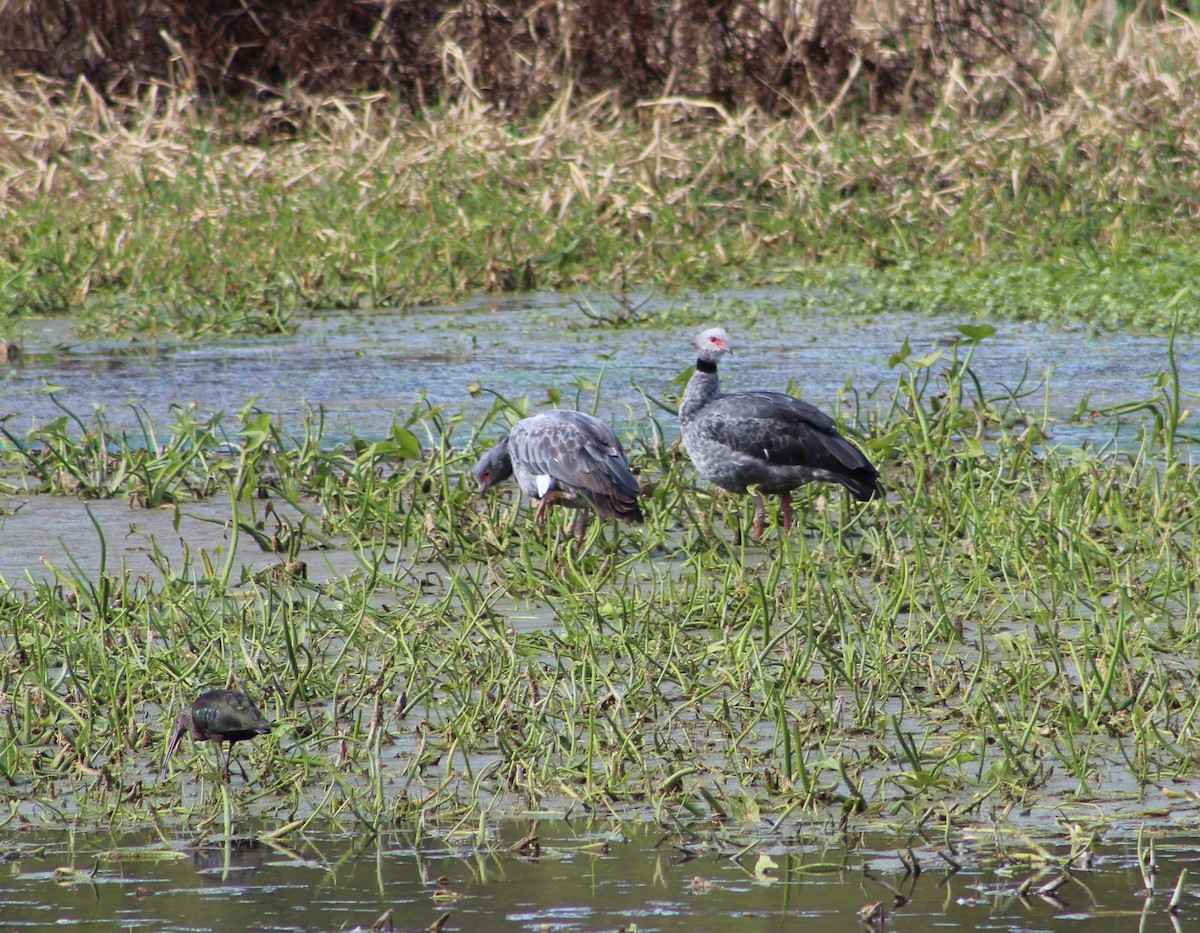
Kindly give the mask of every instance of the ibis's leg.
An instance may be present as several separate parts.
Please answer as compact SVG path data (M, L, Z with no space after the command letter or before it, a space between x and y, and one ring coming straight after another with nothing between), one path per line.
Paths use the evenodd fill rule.
M785 493L780 495L781 508L782 512L782 526L784 531L790 531L793 524L793 509L790 493Z

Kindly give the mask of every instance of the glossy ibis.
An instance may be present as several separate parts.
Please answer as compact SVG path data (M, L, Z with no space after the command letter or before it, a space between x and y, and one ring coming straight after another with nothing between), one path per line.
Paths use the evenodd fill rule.
M185 733L190 733L195 741L213 741L218 743L218 760L220 757L220 742L228 742L224 764L225 779L230 780L230 762L233 744L271 732L272 723L267 720L250 697L239 691L227 689L205 691L187 708L177 715L174 731L163 763L162 778L166 776L169 760ZM244 778L246 778L245 768L239 763Z

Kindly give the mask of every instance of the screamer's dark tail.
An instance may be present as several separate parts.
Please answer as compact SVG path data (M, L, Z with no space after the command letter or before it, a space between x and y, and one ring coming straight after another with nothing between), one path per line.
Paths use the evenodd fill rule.
M861 469L839 473L836 478L838 482L845 486L858 501L868 501L875 498L884 498L886 494L884 489L880 483L877 471L869 466Z

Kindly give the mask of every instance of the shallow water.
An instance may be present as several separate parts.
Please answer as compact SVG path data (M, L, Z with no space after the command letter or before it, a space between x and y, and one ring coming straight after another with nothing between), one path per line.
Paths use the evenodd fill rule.
M460 307L371 314L329 313L308 318L294 335L181 345L107 341L73 346L69 320L30 321L20 365L0 367L0 417L13 435L62 416L64 407L86 421L101 407L111 427L140 436L135 403L163 435L174 420L173 406L195 405L199 417L219 411L231 416L251 403L279 415L286 429L297 429L312 407L325 409L328 442L384 436L424 391L429 403L479 419L492 407L493 395L468 391L479 383L511 399L526 394L536 403L557 387L567 406L576 405L575 377L593 379L605 371L599 410L619 426L645 418L647 405L638 389L663 399L671 381L691 363L690 337L699 326L594 328L570 301L555 295L476 300ZM826 318L794 306L795 292L756 289L709 298L716 309L755 307L753 324L738 324L734 312L711 314L729 327L736 351L723 368L727 388L800 386L807 398L828 409L851 387L866 405L886 406L897 379L887 360L907 338L916 356L938 348L946 355L960 319L885 315L869 319ZM135 576L153 574L155 559L179 567L187 548L212 552L230 545L227 502L188 502L178 520L171 510L130 510L125 503L19 496L0 500L0 578L13 585L78 567L90 579L99 572L101 555L92 517L104 528L110 572L127 569ZM988 396L1001 396L1022 382L1045 386L1023 402L1026 409L1066 419L1088 395L1094 408L1153 395L1153 375L1167 367L1165 338L1055 330L1037 324L1005 322L975 350L975 369ZM315 583L355 569L352 556L328 550L301 554ZM1106 443L1115 426L1105 423L1063 423L1053 430L1052 443ZM1200 341L1182 337L1176 351L1184 388L1200 381ZM257 552L252 539L242 536L236 561L252 574L276 563L279 556ZM669 437L676 429L675 420L655 407L649 411ZM666 303L650 301L643 312L649 314ZM590 407L591 392L583 392L578 403Z
M0 549L0 582L23 589L31 582L52 581L58 576L96 580L103 570L109 573L129 573L133 579L160 579L166 567L180 574L186 566L196 573L202 550L219 566L232 559L234 585L245 575L257 574L290 558L261 550L249 534L235 534L230 526L231 505L225 497L187 502L177 508L135 509L124 499L84 500L68 497L37 495L0 497L0 531L5 545ZM304 548L295 557L306 566L306 579L317 584L353 572L360 565L353 554L337 548ZM290 519L296 514L285 502L273 503L279 514Z
M727 325L736 351L722 369L727 389L783 388L793 382L817 405L829 409L849 386L861 395L889 395L897 381L887 362L907 337L916 357L948 343L970 316L933 318L896 314L865 319L829 317L795 307L795 292L780 289L747 291L707 298L717 310L679 326L593 327L571 302L554 294L476 300L459 307L373 313L331 313L307 318L295 335L249 338L189 345L102 342L72 346L68 321L31 321L22 339L25 354L21 365L0 368L0 416L13 414L6 427L17 434L63 414L46 392L53 385L58 402L85 420L101 405L114 428L137 429L129 403L138 403L160 427L173 422L172 406L194 404L200 413L236 413L251 402L296 426L310 408L325 408L329 440L382 436L424 391L430 403L480 418L494 401L486 392L473 398L468 387L478 383L511 398L527 394L537 404L555 386L568 406L575 403L574 377L594 378L605 369L600 411L619 425L644 416L648 408L636 386L657 399L693 360L689 339L704 321ZM975 368L989 397L1017 388L1024 374L1047 387L1024 402L1035 413L1046 404L1055 417L1069 417L1086 396L1093 408L1152 396L1154 375L1168 367L1166 338L1055 329L1034 323L999 322L996 333L975 350ZM1189 337L1176 342L1183 387L1200 382L1200 341ZM1053 439L1072 444L1109 439L1111 426L1063 425ZM668 435L675 431L674 419L653 408ZM752 324L739 323L739 318L745 307L755 307ZM666 306L651 300L643 313Z
M72 852L63 836L11 832L0 845L17 856L0 882L0 915L13 930L47 926L171 930L318 930L368 927L388 908L400 928L423 928L449 912L448 929L542 930L861 929L857 911L878 902L891 912L887 929L1044 930L1095 928L1177 929L1165 905L1181 866L1196 877L1200 841L1186 835L1161 843L1160 895L1146 904L1129 839L1103 851L1053 898L1016 897L1016 888L1036 867L965 857L965 871L947 877L936 845L913 842L925 871L900 907L886 887L862 876L864 861L890 886L909 892L895 841L853 845L746 840L718 847L691 841L693 858L645 827L616 824L574 832L566 824L539 824L545 847L536 861L506 851L525 829L503 829L498 850L476 854L465 840L421 844L397 833L366 844L328 836L276 848L260 843L203 846L169 858L106 853L136 845L163 848L156 840L78 836ZM657 398L690 362L688 338L698 327L592 329L560 298L525 297L421 312L313 317L294 336L185 346L135 348L111 343L61 350L69 335L58 321L30 329L24 365L0 369L0 415L13 433L62 415L45 390L52 383L59 402L85 419L103 405L112 426L138 430L129 402L137 402L159 428L172 422L171 405L234 413L253 401L295 426L313 405L329 415L328 440L381 436L421 392L448 409L482 417L492 400L468 391L477 381L507 396L529 395L536 401L555 385L573 405L572 380L606 371L601 411L624 424L647 411L635 384ZM176 568L199 551L228 553L227 501L189 502L178 517L170 510L130 510L126 503L20 496L0 502L0 579L52 578L55 567L92 580L100 572L99 523L108 546L107 569L150 575L161 560ZM907 336L917 355L953 336L957 319L828 320L785 308L744 327L728 320L737 354L723 370L730 388L803 386L805 397L827 408L849 384L885 404L896 377L886 363ZM975 366L990 396L1016 386L1025 371L1046 379L1050 414L1066 418L1089 393L1093 407L1147 398L1155 373L1166 367L1166 339L1087 335L1007 322L976 351ZM334 549L300 554L314 583L353 572L354 557ZM1103 789L1130 804L1120 818L1149 805L1116 757ZM554 624L553 614L539 606L503 606L517 632ZM1054 440L1075 444L1109 439L1112 425L1062 424ZM242 536L236 561L253 573L279 561ZM1189 338L1177 346L1184 388L1197 384L1197 342ZM1027 823L1038 833L1069 817L1041 812ZM1183 928L1199 914L1195 886L1186 888ZM1149 792L1160 819L1188 812ZM786 295L762 292L738 297L770 301ZM52 874L64 864L93 875ZM840 870L805 871L810 863L835 864ZM439 890L435 879L444 874L453 893ZM1114 817L1105 801L1085 804ZM653 412L669 432L674 419ZM1185 814L1173 826L1194 825ZM1025 405L1039 410L1040 394Z
M13 833L2 842L10 867L0 878L0 912L6 929L67 928L184 931L232 930L301 931L368 929L389 909L396 929L425 929L446 914L445 930L548 931L693 931L864 930L1031 931L1137 929L1145 932L1191 929L1200 911L1195 884L1186 885L1178 918L1166 909L1181 868L1194 878L1200 867L1200 840L1192 836L1158 841L1157 897L1145 898L1133 841L1100 846L1068 874L1027 861L1033 846L1023 839L954 852L963 870L951 873L937 840L872 838L758 839L732 828L681 835L643 824L540 822L532 825L503 825L484 848L473 848L475 837L415 840L402 832L359 841L319 834L274 845L247 838L188 847L182 839L169 851L156 839L140 837L77 839L73 853L64 834ZM1020 886L1033 877L1031 890L1064 879L1055 894L1019 896ZM879 926L861 925L858 912L875 907L888 915ZM539 836L540 852L511 850L531 829ZM910 848L923 871L915 877L905 871L900 854ZM1046 843L1050 855L1063 860L1067 847Z

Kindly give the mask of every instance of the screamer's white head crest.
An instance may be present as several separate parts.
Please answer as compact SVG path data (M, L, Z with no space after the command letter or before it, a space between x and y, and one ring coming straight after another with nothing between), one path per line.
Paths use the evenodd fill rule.
M703 331L696 336L694 341L698 352L698 358L708 362L715 362L723 355L731 351L728 340L728 333L722 327L713 327Z

